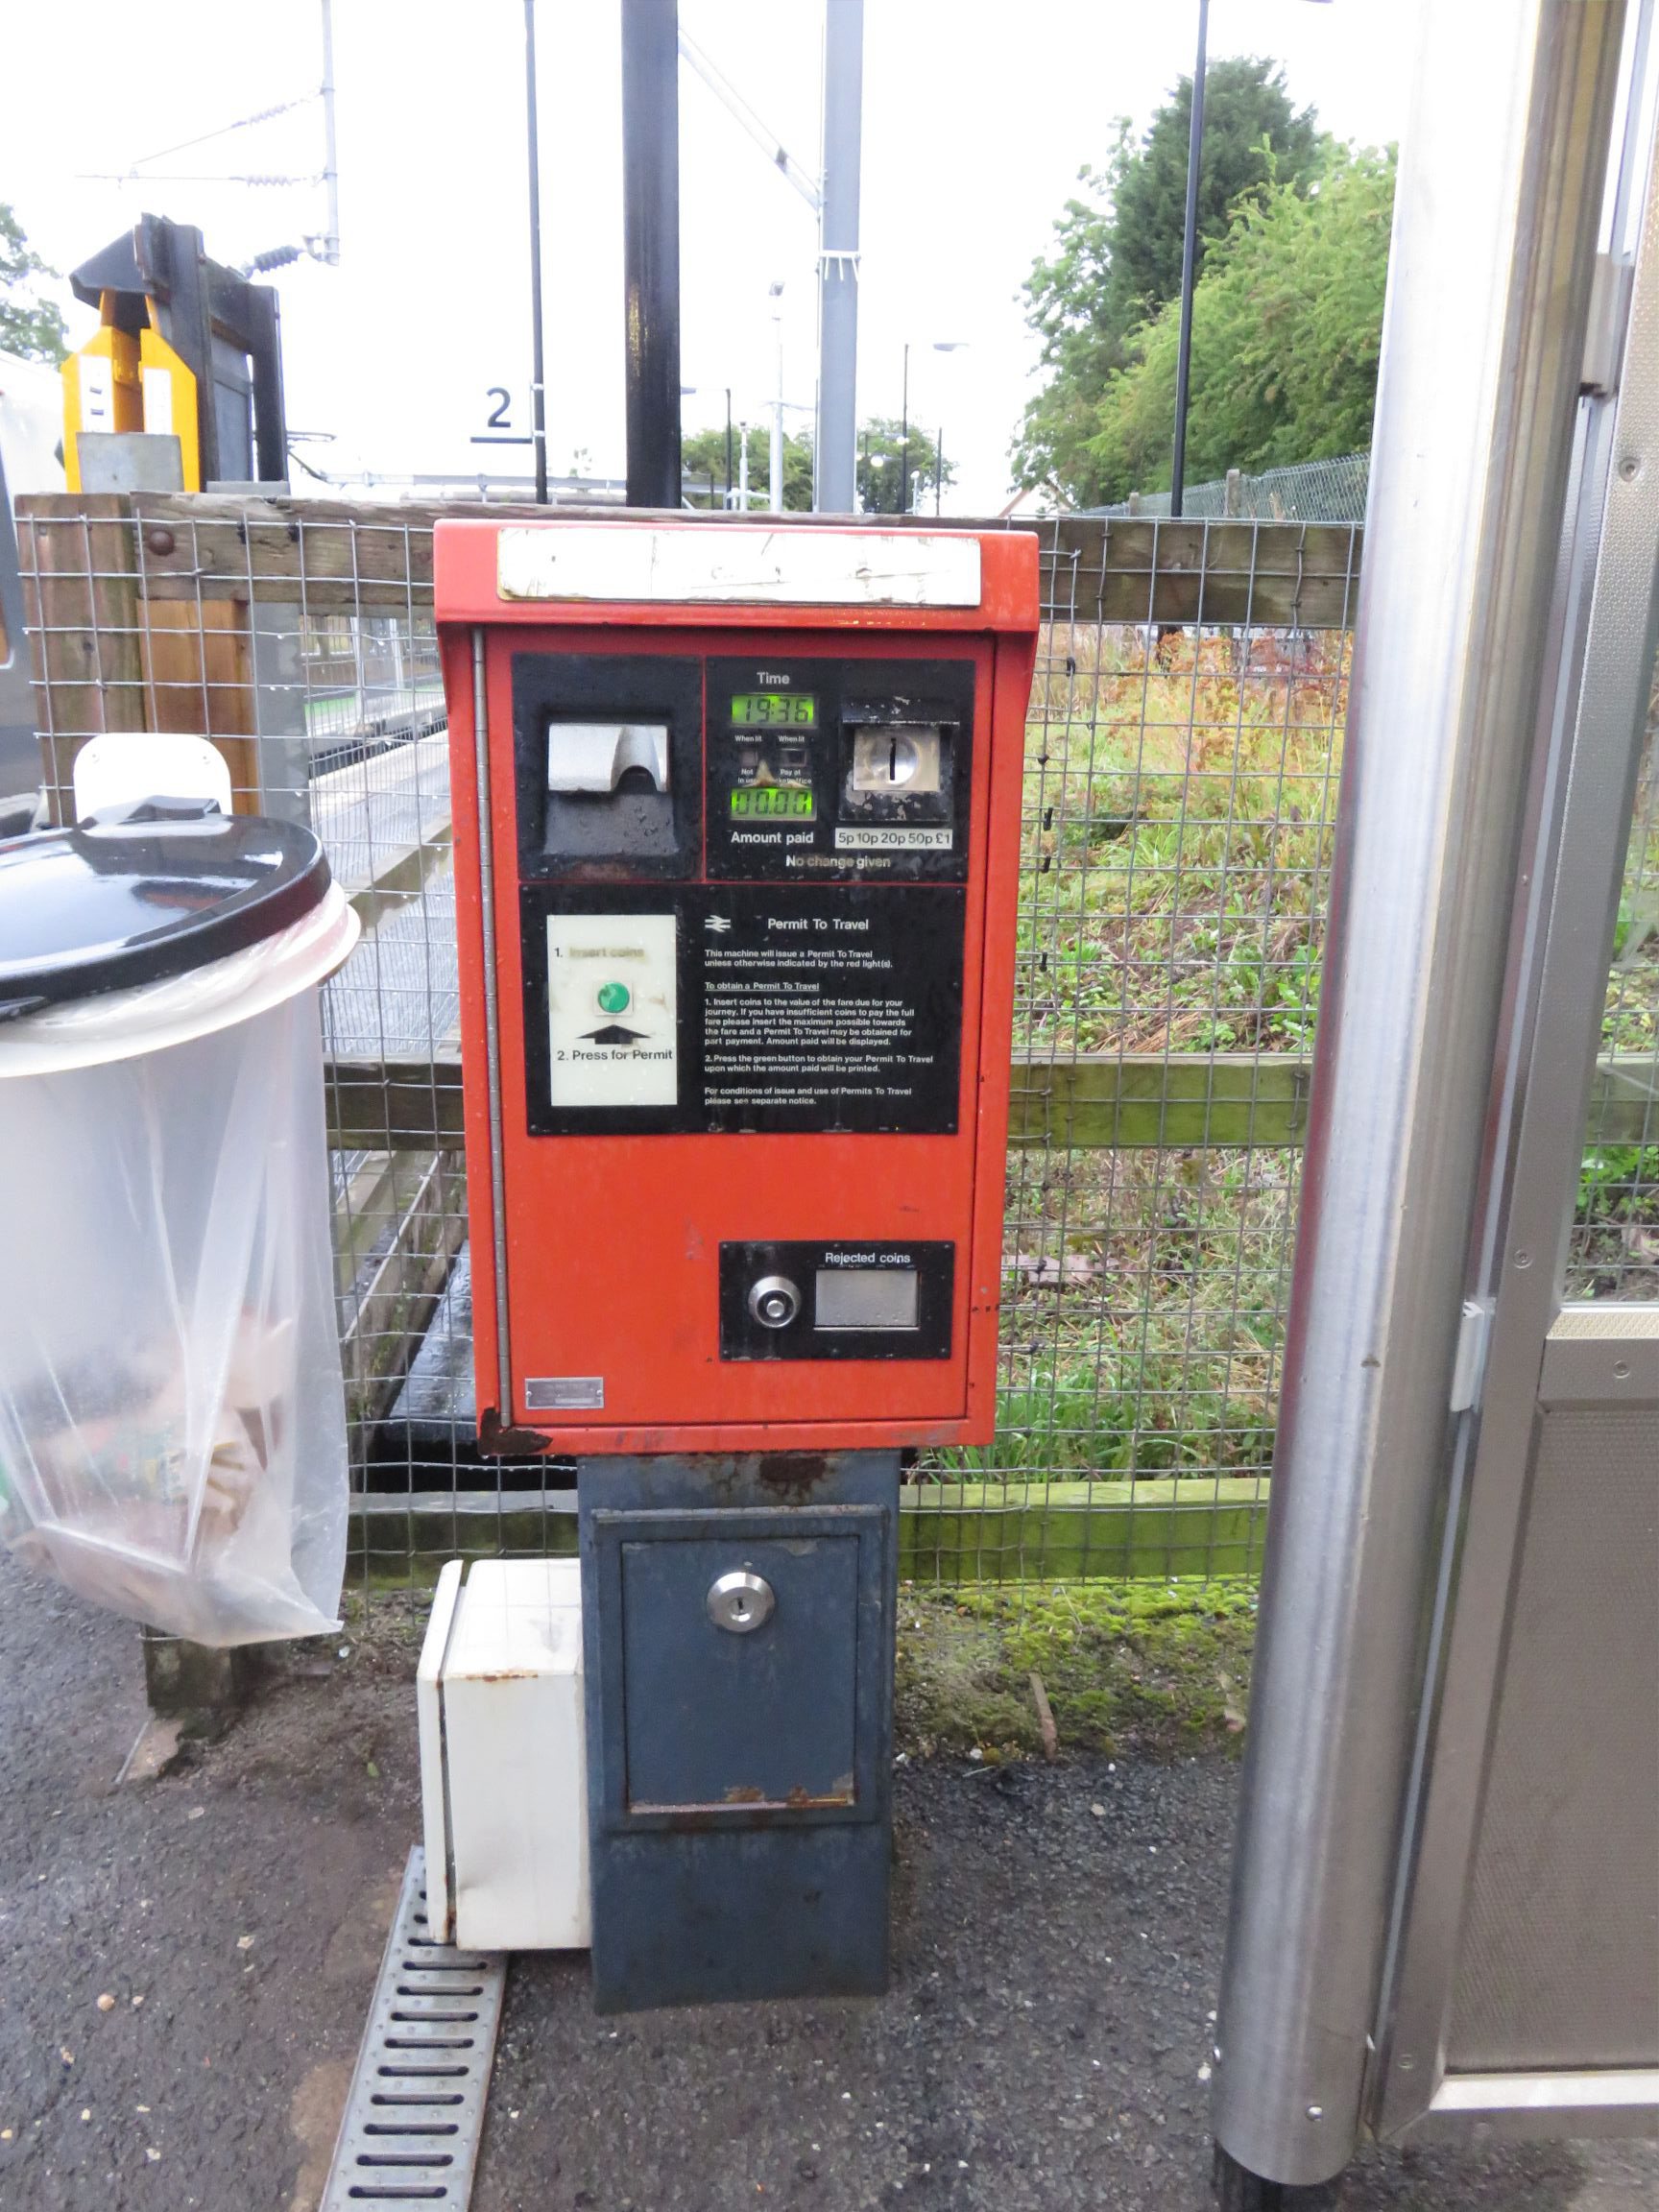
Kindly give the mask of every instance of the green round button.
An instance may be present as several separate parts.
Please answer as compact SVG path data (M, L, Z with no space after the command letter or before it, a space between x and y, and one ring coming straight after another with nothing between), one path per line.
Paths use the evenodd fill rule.
M608 1015L618 1015L626 1011L631 1004L632 995L628 986L618 981L611 980L601 984L596 992L597 1002L601 1010Z

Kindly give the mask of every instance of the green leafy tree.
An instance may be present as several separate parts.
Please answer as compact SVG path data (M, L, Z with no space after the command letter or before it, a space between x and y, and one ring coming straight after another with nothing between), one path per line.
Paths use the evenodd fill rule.
M36 297L37 279L57 275L27 244L26 235L10 204L0 203L0 349L23 357L56 364L67 357L67 331L62 316L55 302Z
M724 503L727 463L726 430L724 424L682 438L682 462L685 496L698 506L719 506ZM785 431L783 447L783 510L808 512L812 507L813 451L810 438ZM749 425L749 476L752 506L764 503L769 491L771 420L765 419ZM732 477L734 493L738 476L739 425L733 424L732 445Z
M1333 152L1310 193L1285 182L1240 204L1226 238L1214 246L1193 297L1191 381L1187 451L1188 480L1214 478L1233 467L1257 469L1347 453L1369 445L1375 399L1395 177L1393 151ZM1172 300L1128 339L1129 363L1107 379L1080 446L1080 467L1099 501L1168 485L1172 444L1179 307Z
M912 421L906 439L902 418L870 418L860 429L855 475L858 501L863 512L894 513L905 510L902 489L906 467L909 474L908 511L916 512L930 504L935 487L941 485L941 458L936 441ZM955 480L955 469L948 458L943 463L942 489Z
M1105 166L1081 171L1085 195L1070 201L1055 226L1056 251L1035 263L1025 286L1027 321L1040 337L1047 385L1028 404L1013 458L1020 482L1049 487L1082 504L1103 497L1086 459L1097 406L1111 374L1127 365L1129 335L1179 292L1192 86L1185 77L1137 145L1124 119ZM1232 58L1216 61L1206 72L1205 125L1198 195L1198 269L1242 203L1260 202L1277 186L1307 193L1324 165L1329 146L1311 108L1294 110L1280 65L1264 59Z

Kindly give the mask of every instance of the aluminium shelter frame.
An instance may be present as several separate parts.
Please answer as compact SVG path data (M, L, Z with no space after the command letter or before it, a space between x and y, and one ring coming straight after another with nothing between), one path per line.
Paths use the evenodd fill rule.
M1659 636L1659 218L1647 0L1475 0L1427 11L1412 132L1402 165L1332 919L1216 2059L1215 2129L1231 2203L1273 2201L1256 2183L1317 2184L1339 2171L1362 2135L1651 2133L1659 2118L1659 1305L1563 1302L1562 1286Z

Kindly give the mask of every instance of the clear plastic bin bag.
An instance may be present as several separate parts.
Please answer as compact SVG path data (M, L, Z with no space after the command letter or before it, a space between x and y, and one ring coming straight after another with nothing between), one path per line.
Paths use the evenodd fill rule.
M0 1538L19 1559L95 1603L209 1647L325 1632L337 1625L347 1530L347 1445L330 1250L317 992L311 987L248 1020L161 1050L0 1084Z

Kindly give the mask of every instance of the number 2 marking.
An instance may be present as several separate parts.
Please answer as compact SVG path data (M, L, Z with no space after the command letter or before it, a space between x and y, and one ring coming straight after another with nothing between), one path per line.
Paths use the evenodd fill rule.
M510 428L509 418L511 403L511 393L502 387L488 387L486 396L494 400L496 405L487 418L487 428Z

